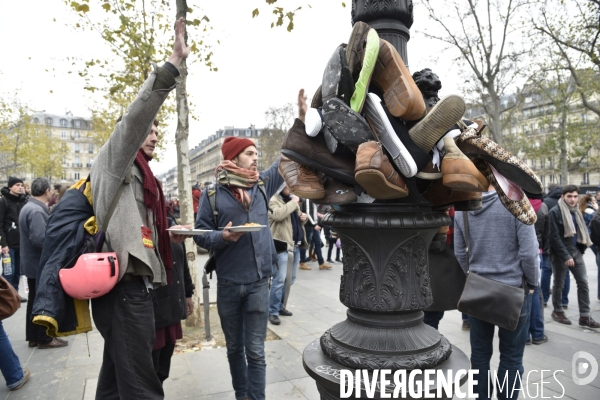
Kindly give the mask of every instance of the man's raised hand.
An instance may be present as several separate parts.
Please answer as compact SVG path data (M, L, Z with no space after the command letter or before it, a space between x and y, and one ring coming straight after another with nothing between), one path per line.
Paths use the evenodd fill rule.
M299 119L303 122L305 122L305 116L308 108L307 105L307 97L305 93L304 89L300 89L299 93L298 94L298 113L299 111L298 119Z
M190 51L189 47L185 45L185 30L186 28L185 21L182 16L176 21L175 28L175 41L172 53L168 60L172 64L176 67L178 67L182 60L186 59L189 55Z

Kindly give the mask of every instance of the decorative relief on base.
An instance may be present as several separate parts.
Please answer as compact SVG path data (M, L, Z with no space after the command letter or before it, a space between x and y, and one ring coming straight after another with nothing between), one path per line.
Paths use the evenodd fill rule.
M426 244L421 236L413 236L389 251L383 242L379 247L370 246L373 254L368 254L365 249L349 236L344 234L339 230L344 255L343 262L343 272L340 288L340 300L347 306L365 310L382 311L418 310L429 306L432 302L432 298L428 268Z
M394 371L401 369L411 370L416 369L426 369L435 367L450 357L452 351L451 345L447 339L442 336L439 345L431 350L417 354L405 354L401 356L392 356L384 354L375 354L357 351L345 348L336 344L331 337L331 333L329 329L320 339L321 347L324 353L333 360L349 368L374 370L377 369L390 369Z

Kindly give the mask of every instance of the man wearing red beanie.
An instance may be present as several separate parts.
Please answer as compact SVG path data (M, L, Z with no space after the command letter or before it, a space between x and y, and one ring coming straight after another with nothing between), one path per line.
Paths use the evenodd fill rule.
M265 171L257 172L258 151L253 141L245 138L227 137L222 146L223 162L214 170L217 182L213 193L215 209L219 214L215 217L210 202L208 190L204 190L201 196L195 227L213 231L201 236L194 236L195 241L199 246L213 251L216 263L216 271L218 280L217 295L218 310L226 340L228 361L236 398L265 399L266 373L266 363L264 347L268 317L268 281L277 257L269 227L253 232L231 232L227 227L255 223L268 226L268 200L284 186L283 178L278 173L279 158Z

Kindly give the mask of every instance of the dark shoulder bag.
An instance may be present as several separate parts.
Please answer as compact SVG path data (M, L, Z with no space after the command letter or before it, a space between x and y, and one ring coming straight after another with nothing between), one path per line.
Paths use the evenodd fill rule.
M467 276L463 291L457 306L458 310L468 315L511 331L515 330L519 321L524 300L525 292L525 281L523 281L523 287L519 288L486 278L475 273L469 270L469 229L467 213L466 210L463 215L465 230Z

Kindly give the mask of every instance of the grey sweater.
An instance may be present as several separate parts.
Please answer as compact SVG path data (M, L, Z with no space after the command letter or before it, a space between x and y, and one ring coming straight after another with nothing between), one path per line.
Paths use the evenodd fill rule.
M20 246L21 256L20 265L23 273L27 278L36 279L42 251L43 244L44 244L47 221L49 217L49 209L45 204L33 197L32 196L22 209L19 216L20 240Z
M524 274L529 287L538 287L539 275L539 250L535 227L531 225L526 225L517 220L501 203L496 192L487 192L482 195L482 209L468 212L469 228L469 250L470 254L469 258L470 270L484 277L516 287L521 286ZM455 254L463 270L467 271L463 212L457 211L455 215L455 238L454 242Z

